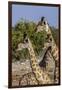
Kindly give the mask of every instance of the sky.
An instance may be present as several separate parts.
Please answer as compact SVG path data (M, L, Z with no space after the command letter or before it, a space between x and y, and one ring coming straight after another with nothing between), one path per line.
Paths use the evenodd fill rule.
M40 20L42 16L46 17L47 20L49 24L50 25L55 27L58 28L58 9L59 11L58 7L54 7L48 6L50 7L46 6L38 6L24 5L19 5L15 4L15 6L13 3L12 8L12 26L15 26L17 22L21 20L21 18L25 19L25 20L37 22L40 21Z

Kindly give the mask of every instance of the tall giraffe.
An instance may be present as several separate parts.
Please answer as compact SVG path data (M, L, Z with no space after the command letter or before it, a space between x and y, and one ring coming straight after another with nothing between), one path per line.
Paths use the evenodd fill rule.
M40 32L44 30L46 31L47 36L46 40L47 38L47 44L45 41L45 47L48 46L48 43L52 44L51 45L51 53L55 61L55 68L56 66L55 73L55 83L59 83L59 50L56 44L52 35L51 30L48 23L47 24L47 19L46 21L45 17L42 17L40 22L38 24L35 30L37 31L35 32Z
M43 70L39 65L36 58L35 53L33 49L32 44L30 40L25 33L24 44L23 43L24 46L27 45L27 47L22 47L22 45L20 45L20 47L25 48L27 48L29 52L30 56L30 62L32 70L36 79L38 84L53 84L53 79L52 81L46 71L43 71Z

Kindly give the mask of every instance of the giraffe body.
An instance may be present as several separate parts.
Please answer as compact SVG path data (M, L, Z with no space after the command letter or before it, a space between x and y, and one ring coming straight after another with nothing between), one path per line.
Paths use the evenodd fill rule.
M31 60L31 64L32 70L35 75L35 76L39 83L41 83L46 84L44 83L48 84L46 83L51 83L51 81L47 73L42 70L38 64L38 62L37 62L35 54L31 43L29 39L28 40L29 44L28 49L30 54Z
M48 24L46 19L43 17L42 16L41 24L38 24L37 26L37 30L35 31L40 32L43 30L41 29L45 30L47 35L47 39L46 37L48 43L52 44L51 45L51 53L55 61L56 68L55 73L55 83L58 83L59 81L59 50L56 44L52 35L51 30ZM46 42L45 43L44 47L45 45L45 47L48 46ZM42 28L43 29L40 28L38 27L41 26Z
M27 49L28 49L30 56L30 64L32 69L32 75L30 76L30 78L35 78L34 81L36 80L37 84L41 85L41 84L52 84L53 83L53 80L51 80L47 72L43 70L39 65L37 61L37 59L35 55L35 53L33 49L32 44L30 40L28 37L27 40L28 42L27 43L28 43L28 46ZM23 78L23 75L22 78L23 78L21 81L21 84L23 85L23 79L24 79L24 80L27 81L25 80L28 75L28 74L24 76L24 78ZM26 45L26 42L24 41ZM33 77L33 74L34 74L34 77ZM29 78L29 77L28 77ZM25 78L25 79L24 79ZM35 84L36 84L36 83Z
M59 81L59 51L58 47L57 47L52 35L51 33L51 38L52 40L51 45L52 43L51 48L51 52L56 63L55 62L56 66L55 77L55 83L58 83Z

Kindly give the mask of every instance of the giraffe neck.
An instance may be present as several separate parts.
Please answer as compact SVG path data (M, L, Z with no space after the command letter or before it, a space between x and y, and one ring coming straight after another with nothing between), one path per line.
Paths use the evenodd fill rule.
M48 25L46 25L46 29L47 35L49 35L48 41L51 43L51 52L56 62L57 60L58 62L59 57L58 56L58 51L59 53L58 48L56 44L52 35L52 33Z
M55 75L55 79L58 84L59 76L59 51L57 46L52 35L50 28L49 27L47 34L51 35L50 36L49 41L51 38L51 52L53 57L55 61L56 68Z
M29 39L28 41L29 43L28 50L30 54L31 65L33 72L35 75L35 76L39 83L50 83L51 81L48 75L45 73L44 72L40 67L37 62L35 54L31 43Z

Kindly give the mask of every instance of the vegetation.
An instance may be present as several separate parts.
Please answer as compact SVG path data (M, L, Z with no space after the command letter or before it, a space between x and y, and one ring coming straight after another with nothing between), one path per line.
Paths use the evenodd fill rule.
M39 54L40 53L41 53L43 45L45 44L43 43L47 40L45 39L46 37L46 32L44 31L40 32L42 33L37 33L35 32L36 24L34 22L30 22L22 20L16 24L12 29L12 59L13 61L22 60L20 61L25 60L29 58L29 54L27 49L24 49L18 52L16 52L17 47L20 42L22 43L23 41L23 36L24 32L26 32L31 41L33 45L34 50L37 57ZM56 42L57 42L57 38L56 40L57 36L57 31L59 30L56 30L56 29L51 27L52 29L52 33L54 37ZM55 29L55 30L54 30L54 29Z

